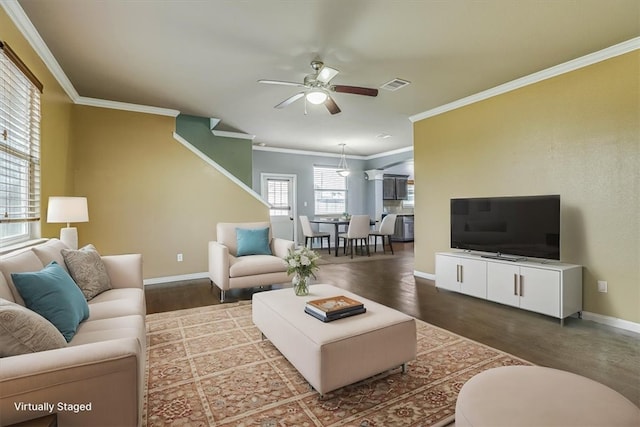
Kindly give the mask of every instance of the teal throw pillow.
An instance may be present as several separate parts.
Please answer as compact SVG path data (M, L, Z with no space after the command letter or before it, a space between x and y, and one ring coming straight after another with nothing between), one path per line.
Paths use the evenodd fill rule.
M71 277L57 262L53 261L39 272L15 273L10 274L18 291L24 300L27 307L39 314L53 324L62 334L67 342L71 341L80 323L89 317L89 307L83 294Z
M272 254L269 244L269 228L248 229L236 228L237 252L237 257L248 255L272 255Z

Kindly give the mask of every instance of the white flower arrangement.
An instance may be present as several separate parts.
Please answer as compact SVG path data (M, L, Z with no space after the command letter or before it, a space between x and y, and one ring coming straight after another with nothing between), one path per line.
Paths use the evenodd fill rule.
M314 271L318 270L317 261L320 257L316 252L306 247L302 247L294 250L290 250L284 259L287 264L287 274L290 275L296 273L302 277L307 277L311 276L315 277Z

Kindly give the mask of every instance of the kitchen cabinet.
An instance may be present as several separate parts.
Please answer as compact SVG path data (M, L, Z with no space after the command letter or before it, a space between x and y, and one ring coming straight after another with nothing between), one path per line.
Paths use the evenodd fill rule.
M408 176L402 175L389 175L385 174L383 177L383 200L406 200L408 195Z
M391 240L394 241L405 242L414 241L414 216L405 214L399 214L396 219L394 234L391 236Z

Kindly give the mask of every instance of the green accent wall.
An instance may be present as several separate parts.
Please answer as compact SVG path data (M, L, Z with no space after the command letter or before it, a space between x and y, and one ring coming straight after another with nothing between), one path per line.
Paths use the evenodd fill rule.
M248 186L251 187L252 183L252 142L248 140L216 136L211 132L209 118L180 114L176 119L176 133L194 146L207 156L217 163Z

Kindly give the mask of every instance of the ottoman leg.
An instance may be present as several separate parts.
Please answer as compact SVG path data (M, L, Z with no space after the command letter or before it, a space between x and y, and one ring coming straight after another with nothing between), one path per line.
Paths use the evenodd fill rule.
M408 371L408 366L406 362L401 365L401 370L402 374L406 374Z

